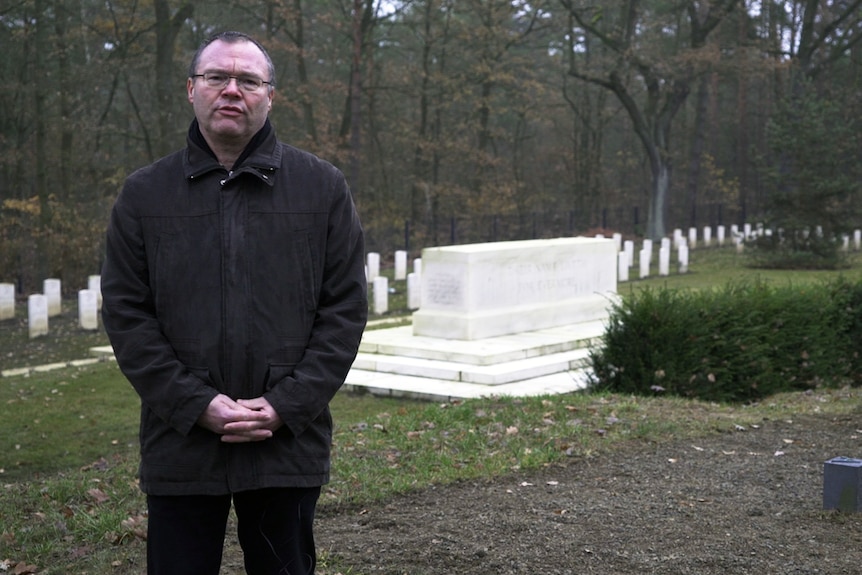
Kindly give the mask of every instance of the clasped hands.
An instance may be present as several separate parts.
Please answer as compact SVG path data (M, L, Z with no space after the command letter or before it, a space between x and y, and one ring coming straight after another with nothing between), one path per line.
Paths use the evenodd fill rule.
M224 394L219 394L210 403L198 420L198 424L207 429L221 435L221 441L228 443L239 443L261 441L272 437L274 431L283 425L283 422L270 403L262 397L251 399L239 399L235 401Z

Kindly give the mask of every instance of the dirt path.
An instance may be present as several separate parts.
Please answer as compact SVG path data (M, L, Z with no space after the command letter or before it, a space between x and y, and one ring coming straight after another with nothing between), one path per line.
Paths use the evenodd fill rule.
M319 548L339 556L353 569L347 573L400 575L527 574L535 575L626 574L862 574L862 515L822 511L823 463L836 456L862 457L862 410L858 416L835 419L802 417L789 421L764 421L760 426L696 441L630 447L607 456L571 460L567 465L549 468L540 473L434 488L399 497L382 506L363 509L321 509L317 526Z

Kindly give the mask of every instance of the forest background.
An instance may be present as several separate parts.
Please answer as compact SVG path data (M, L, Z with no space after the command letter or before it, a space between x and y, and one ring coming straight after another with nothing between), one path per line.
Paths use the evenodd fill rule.
M280 139L329 159L347 174L367 233L368 251L419 250L433 245L571 235L602 229L643 237L662 238L670 229L770 221L785 205L836 232L861 224L856 207L862 177L862 0L207 0L0 0L0 201L0 280L15 283L20 294L40 290L43 277L61 278L67 290L78 290L100 267L108 212L128 173L182 146L193 113L184 95L188 63L199 44L213 32L231 28L253 34L268 48L276 66L276 99L271 116Z

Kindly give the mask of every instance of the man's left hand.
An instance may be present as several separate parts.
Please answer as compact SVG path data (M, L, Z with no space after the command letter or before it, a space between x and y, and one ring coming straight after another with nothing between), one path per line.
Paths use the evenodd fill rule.
M239 443L264 440L271 437L272 433L282 426L283 422L270 403L262 397L251 399L239 399L235 401L240 405L263 414L266 418L250 421L237 421L225 424L221 441L228 443Z

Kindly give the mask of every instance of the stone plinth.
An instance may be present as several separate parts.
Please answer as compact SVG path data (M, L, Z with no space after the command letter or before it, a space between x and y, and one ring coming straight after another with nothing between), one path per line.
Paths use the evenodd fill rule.
M580 237L476 244L428 248L422 253L421 308L413 314L413 334L446 339L472 340L599 320L607 319L612 297L616 295L617 253L613 240Z

